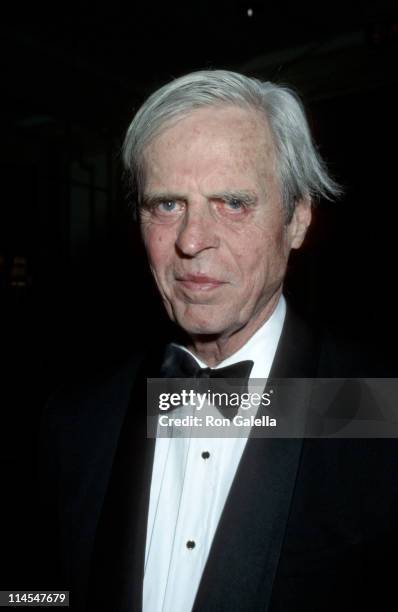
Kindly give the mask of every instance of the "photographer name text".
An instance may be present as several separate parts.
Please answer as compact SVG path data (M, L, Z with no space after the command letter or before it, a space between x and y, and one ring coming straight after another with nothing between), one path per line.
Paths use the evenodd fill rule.
M189 415L184 417L175 417L163 414L164 415L159 416L159 423L160 427L176 427L180 428L211 427L277 427L277 420L268 415L264 415L260 417L250 416L236 415L231 419L224 417L217 417L212 415L198 416Z

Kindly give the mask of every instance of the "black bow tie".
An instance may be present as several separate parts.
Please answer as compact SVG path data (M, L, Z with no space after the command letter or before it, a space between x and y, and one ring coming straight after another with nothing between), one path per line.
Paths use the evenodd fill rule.
M234 392L243 393L247 393L247 384L254 362L250 360L242 361L225 367L214 369L207 367L202 369L193 357L189 353L175 345L169 344L166 348L163 363L161 367L160 376L166 378L192 378L205 380L224 379L239 379L240 383L239 388L234 387ZM236 414L238 407L235 409L229 406L225 408L219 405L218 409L225 417L232 418ZM231 389L220 388L219 385L212 384L212 390L218 392L230 392ZM203 392L203 385L199 385L199 390L201 386Z

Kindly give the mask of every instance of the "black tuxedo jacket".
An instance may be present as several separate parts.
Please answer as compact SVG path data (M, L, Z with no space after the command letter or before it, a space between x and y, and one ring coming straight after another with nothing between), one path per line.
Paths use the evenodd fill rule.
M398 446L395 440L369 439L289 439L267 438L248 441L218 526L194 605L195 612L267 611L272 612L306 612L387 610L394 590L396 569L398 505ZM142 361L134 360L113 375L62 392L50 401L43 428L41 466L44 531L48 537L46 557L50 562L42 572L42 581L50 588L70 588L71 609L114 612L141 611L146 530L154 441L146 438L146 377L157 377L162 351L155 352ZM340 347L324 334L312 331L289 308L270 377L350 377L365 374L347 349Z

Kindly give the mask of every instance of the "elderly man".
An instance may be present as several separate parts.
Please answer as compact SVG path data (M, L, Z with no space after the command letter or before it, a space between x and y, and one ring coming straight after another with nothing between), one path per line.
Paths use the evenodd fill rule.
M311 204L315 198L335 196L339 192L313 145L300 100L288 89L231 72L214 70L189 74L162 87L145 102L129 126L124 145L124 160L151 270L169 317L184 334L171 345L159 348L155 339L146 356L136 356L123 370L58 396L50 405L46 428L52 428L47 454L52 462L47 474L48 508L57 505L61 586L70 588L75 609L139 612L240 611L264 610L279 611L369 610L384 601L390 583L390 547L396 491L387 467L396 464L395 445L377 440L344 440L224 438L146 439L145 413L147 377L210 376L217 370L227 377L228 367L249 379L335 377L361 374L352 358L318 331L313 331L291 311L282 294L289 252L301 246L311 221Z

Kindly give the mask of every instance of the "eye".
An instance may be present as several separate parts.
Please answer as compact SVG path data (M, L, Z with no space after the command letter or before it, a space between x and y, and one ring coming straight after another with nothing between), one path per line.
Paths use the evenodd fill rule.
M184 202L181 200L165 197L161 197L157 198L149 199L143 203L142 214L144 219L150 219L155 222L167 223L175 221L184 210Z
M181 203L175 200L170 199L165 199L163 200L159 199L148 204L147 207L153 214L158 215L168 215L179 212L181 209Z
M233 198L226 201L226 206L230 209L234 211L239 211L245 208L245 203L237 198Z
M224 199L222 207L225 213L229 215L241 216L246 212L247 208L247 203L242 199L238 197L229 197Z
M249 218L251 214L256 207L257 202L257 198L256 194L248 192L231 192L227 191L215 197L215 206L217 213L227 220L241 222Z
M162 212L166 212L166 213L175 211L176 209L176 202L172 200L167 200L169 201L162 201L158 203L158 209Z

